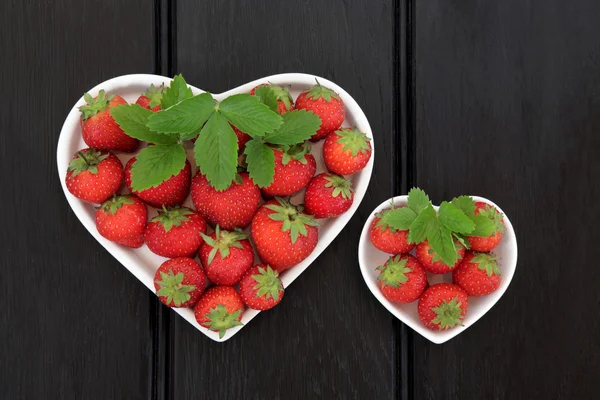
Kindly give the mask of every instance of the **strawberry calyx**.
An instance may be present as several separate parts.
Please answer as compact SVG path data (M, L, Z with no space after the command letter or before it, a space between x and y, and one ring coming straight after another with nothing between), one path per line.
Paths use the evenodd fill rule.
M340 99L339 95L331 89L321 85L317 79L315 79L316 85L304 91L304 93L307 93L307 98L312 98L310 99L316 100L322 97L326 102L330 103L332 98L337 100L341 100Z
M486 272L487 276L490 277L493 275L502 275L497 261L501 259L497 257L492 253L478 253L474 252L474 256L471 260L472 263L477 264L478 269Z
M343 146L343 151L351 151L353 157L357 156L359 152L363 154L367 154L371 149L368 143L371 141L371 138L367 137L365 133L359 131L355 128L350 129L348 128L344 128L334 132L339 137L337 141L339 144Z
M350 199L354 190L352 189L352 185L350 181L338 175L331 174L324 178L328 181L325 185L326 188L333 188L332 197L337 197L341 195L343 199Z
M301 235L306 237L308 233L306 226L319 226L319 224L315 221L313 216L303 213L303 206L299 205L297 206L279 197L274 197L279 204L280 205L270 204L265 207L274 212L268 215L273 221L279 221L283 223L281 230L283 232L289 232L292 244L296 242L300 234Z
M458 325L462 325L462 303L458 301L458 295L448 302L449 301L444 300L436 307L432 308L432 310L437 316L430 322L433 324L439 324L441 330L444 330L452 328Z
M212 247L208 257L208 265L211 264L218 251L220 254L222 259L226 258L230 253L230 248L233 247L244 249L241 241L248 238L248 235L239 230L229 231L221 230L218 224L215 229L215 239L203 233L200 234L206 243Z
M134 201L127 195L115 195L110 199L106 201L97 209L102 210L108 214L113 215L123 206L127 204L134 204Z
M161 104L162 97L164 92L164 83L157 87L152 84L150 86L143 95L146 97L150 100L149 107L153 108Z
M104 90L100 90L97 97L93 98L89 93L84 93L84 99L88 104L79 107L79 109L82 114L82 120L84 121L102 111L107 109L109 102L114 98L115 94L110 94L107 96Z
M279 300L280 293L283 289L283 285L279 277L279 273L271 268L269 265L266 268L258 267L259 273L251 276L258 283L252 288L257 291L256 293L256 297L263 297L266 299L272 298L276 301Z
M180 207L178 206L165 208L164 204L162 210L158 210L158 215L151 220L151 222L157 222L163 226L165 232L169 232L173 226L179 227L184 222L190 221L187 216L193 214L192 210L186 207Z
M388 218L392 216L392 211L396 210L396 207L393 200L391 202L391 208L382 210L374 215L380 220L376 223L376 227L379 227L382 232L388 229L393 233L396 233L398 230L391 226L388 221Z
M79 151L74 155L76 156L69 164L67 172L73 172L72 177L76 176L83 171L87 171L93 174L98 174L98 164L109 156L109 153L102 154L102 152L94 149L89 149L86 151Z
M159 296L167 297L167 303L169 304L173 303L178 307L188 301L192 297L189 293L197 288L193 285L183 285L184 274L181 272L174 274L173 270L169 268L168 274L164 272L160 271L161 279L157 283L160 287L156 294Z
M286 165L292 160L296 160L305 165L307 164L306 155L311 153L311 149L309 145L305 142L292 145L283 145L273 146L273 148L279 150L283 153L282 156L282 164Z
M270 84L271 88L277 99L279 101L283 102L287 111L291 109L293 100L291 95L289 91L289 86L287 86L283 87L278 85Z
M381 272L377 279L382 282L382 287L389 286L397 288L408 281L407 273L411 272L413 269L406 267L409 258L403 258L400 254L389 258L384 265L378 267L375 269Z
M206 324L210 330L219 332L219 337L222 338L225 334L227 329L243 325L239 320L242 310L238 310L228 314L226 307L222 304L218 304L215 308L210 309L209 313L206 314L205 317L208 321Z
M490 205L486 204L484 209L479 209L479 215L483 215L491 220L495 227L495 233L491 235L493 236L497 233L504 233L504 225L502 221L504 216L502 213L498 212L496 208Z

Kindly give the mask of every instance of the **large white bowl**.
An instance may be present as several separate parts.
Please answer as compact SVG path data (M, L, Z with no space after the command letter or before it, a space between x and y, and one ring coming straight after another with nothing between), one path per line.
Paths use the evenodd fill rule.
M82 223L98 242L145 285L154 292L153 278L156 270L166 259L151 252L145 245L138 249L131 249L106 240L97 231L95 224L95 207L76 198L68 192L64 179L68 165L76 151L87 147L81 136L80 117L78 107L85 104L83 97L76 102L68 115L62 128L58 143L57 154L58 171L64 193L72 209ZM365 115L355 100L343 89L334 83L324 78L300 73L289 73L265 77L220 94L212 94L219 101L233 94L246 93L259 84L268 82L280 85L291 85L290 91L294 98L304 89L314 85L316 77L321 84L331 88L340 95L346 106L346 119L343 126L349 127L354 126L372 139L372 132ZM285 287L289 286L328 246L348 222L357 209L365 194L372 173L374 158L374 146L372 141L373 153L369 162L363 170L351 177L355 191L354 203L348 212L337 218L329 220L320 220L319 241L315 249L310 256L300 263L282 274L282 280ZM168 86L171 78L156 75L142 74L134 74L117 77L106 81L87 91L95 96L101 88L108 92L118 94L130 103L135 102L139 95L144 92L151 83L157 86L163 83ZM219 338L219 334L202 327L196 322L192 308L176 308L175 311L208 337L216 341L225 341L237 333L243 326L229 329L223 338ZM317 173L326 171L322 157L322 141L312 145L312 152L317 162ZM258 311L247 309L243 315L242 322L244 326L257 315ZM193 167L193 172L197 170L193 157L192 149L188 147L188 159ZM124 165L133 154L116 153ZM304 196L303 192L291 198L295 204L301 203ZM195 95L204 91L190 85ZM156 215L156 210L149 208L150 218ZM185 205L193 206L189 196ZM106 287L107 296L111 289Z
M445 331L433 331L425 327L420 320L417 311L417 301L410 304L396 304L385 298L379 288L377 279L379 274L376 268L386 262L390 255L375 248L370 241L369 229L377 213L389 207L392 200L396 206L405 206L407 202L407 196L397 196L382 203L375 209L365 224L360 239L358 253L361 272L366 283L372 293L383 305L389 311L397 318L427 339L438 344L443 343L463 332L481 318L502 297L509 285L515 272L517 261L517 245L515 233L508 216L504 215L505 232L500 243L493 251L501 260L499 261L502 274L502 278L500 286L496 291L487 296L475 297L468 297L468 311L462 325ZM452 274L436 275L428 273L428 280L430 284L445 282L452 283ZM476 201L481 201L494 206L501 212L503 212L498 206L491 201L477 196L470 196Z

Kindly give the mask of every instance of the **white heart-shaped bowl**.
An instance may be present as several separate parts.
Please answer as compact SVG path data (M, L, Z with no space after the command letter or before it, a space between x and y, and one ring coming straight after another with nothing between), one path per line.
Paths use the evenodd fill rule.
M61 131L58 143L57 154L58 171L64 193L72 209L81 222L98 242L147 287L154 292L153 278L156 270L166 259L151 252L145 245L138 249L130 249L107 240L98 233L95 224L95 210L93 205L81 201L68 192L64 179L68 165L77 150L87 147L82 138L81 134L79 106L86 104L82 96L76 103L67 117ZM268 82L280 85L291 85L290 90L294 99L304 89L315 84L315 79L339 93L346 107L346 118L343 127L355 127L372 139L373 135L365 115L355 100L343 89L334 83L324 78L298 73L289 73L265 77L220 94L212 94L219 101L233 94L246 93L259 84ZM327 247L344 227L356 211L364 196L370 180L374 161L374 145L372 140L373 152L369 162L363 170L351 176L355 193L354 203L350 209L340 217L328 220L319 220L319 242L311 255L297 265L284 272L281 277L285 287L289 286ZM121 95L130 103L135 102L139 95L144 92L151 83L157 86L163 83L167 86L172 78L147 74L134 74L117 77L106 81L87 91L95 96L100 89ZM229 329L222 339L217 333L202 327L196 322L192 308L175 308L174 310L200 331L215 341L224 341L230 338L258 314L257 310L245 309L242 320L243 326ZM317 162L317 174L326 171L322 156L322 141L312 144L312 152ZM135 154L115 153L124 164ZM188 159L192 165L194 173L197 170L191 148L188 148ZM303 191L291 199L296 204L302 203L304 195ZM156 215L156 211L149 206L149 219ZM195 95L204 91L190 86ZM184 204L193 207L190 196ZM105 288L108 294L111 288Z
M396 304L384 297L378 286L378 279L379 274L376 268L384 264L391 255L380 251L372 245L369 235L369 229L377 213L390 207L392 199L396 206L405 206L407 202L407 196L397 196L382 203L375 209L365 224L360 239L358 252L360 268L364 279L370 290L386 309L408 326L432 342L439 344L446 342L459 334L472 325L494 306L506 291L513 277L517 262L517 245L515 233L508 216L504 214L505 232L499 244L492 252L501 258L500 265L502 276L500 287L488 296L468 297L468 310L462 325L445 331L434 331L427 328L420 321L417 310L418 301L408 304ZM443 282L452 283L452 274L437 275L428 273L428 280L430 284L434 284ZM503 213L501 209L490 200L476 196L470 196L476 201L481 201L494 206ZM414 250L409 253L414 254Z

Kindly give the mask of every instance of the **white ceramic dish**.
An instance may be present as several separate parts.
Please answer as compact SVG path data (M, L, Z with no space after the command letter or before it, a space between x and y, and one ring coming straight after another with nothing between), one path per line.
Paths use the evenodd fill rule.
M70 161L77 150L87 147L82 140L78 107L86 103L82 97L76 103L67 117L61 131L57 151L57 163L59 176L65 196L74 212L82 223L97 241L148 288L154 292L153 277L157 268L166 259L152 253L145 245L138 249L130 249L104 239L97 231L95 225L95 211L93 205L81 201L70 194L66 187L64 178ZM373 138L370 126L364 113L354 99L343 89L327 79L311 75L296 73L289 73L265 77L220 94L212 94L219 101L233 94L247 93L258 84L270 82L281 85L291 85L290 90L294 100L302 90L315 84L315 77L322 84L331 88L340 95L346 106L347 115L343 126L353 126ZM330 220L320 220L319 237L318 245L308 258L282 274L282 280L285 287L290 285L328 246L348 222L357 209L365 194L372 173L374 158L374 144L372 140L373 153L367 166L361 171L351 177L355 191L354 203L348 212L337 218ZM92 95L96 95L100 89L121 95L130 103L135 102L137 98L151 84L157 86L163 83L167 86L172 78L146 74L134 74L117 77L106 81L89 90ZM222 339L218 334L200 326L196 321L191 308L173 309L200 331L215 341L224 341L230 338L258 314L258 311L246 309L242 319L243 326L228 330ZM312 145L312 152L318 164L317 174L326 170L322 158L322 141ZM197 169L194 162L191 148L188 148L188 159L192 164L194 174ZM116 153L124 164L133 154ZM293 197L292 201L296 204L302 203L304 192ZM204 91L190 85L195 95ZM149 207L150 218L156 215L156 211ZM192 206L189 196L184 205ZM111 288L105 288L108 293Z
M502 278L500 286L496 291L487 296L477 297L469 297L467 314L463 322L464 325L444 331L438 332L427 329L419 319L417 311L417 301L410 304L400 304L392 303L384 297L377 284L377 279L379 274L376 270L377 266L383 265L391 255L374 248L369 237L369 228L377 213L390 207L391 198L377 206L365 224L360 239L358 252L361 271L366 284L377 299L396 317L427 339L438 344L443 343L458 335L482 317L502 297L509 285L515 272L517 261L517 245L515 233L508 216L504 215L505 232L500 244L492 251L501 258L500 265L502 273ZM428 274L428 279L430 284L445 282L452 283L452 274L438 275ZM407 196L398 196L393 198L394 204L398 206L407 205ZM470 196L476 201L481 201L494 206L501 212L503 212L499 207L489 200L476 196Z

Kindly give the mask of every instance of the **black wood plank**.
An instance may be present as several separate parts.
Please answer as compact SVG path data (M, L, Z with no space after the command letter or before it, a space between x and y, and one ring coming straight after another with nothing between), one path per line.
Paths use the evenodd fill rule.
M133 72L153 72L154 29L152 24L153 3L144 1L24 1L10 0L0 2L0 85L3 91L0 102L0 171L2 216L0 271L0 300L3 310L0 314L0 385L3 399L65 399L69 398L102 399L138 399L150 396L151 374L151 332L149 309L152 300L146 288L115 260L90 236L71 211L63 195L56 169L56 145L63 121L73 104L85 90L110 77Z
M177 55L176 72L181 72L196 86L218 93L260 77L282 72L306 72L324 76L337 82L354 96L368 116L376 138L377 158L370 189L357 215L330 247L287 291L285 300L272 311L263 313L233 338L222 344L212 342L182 319L174 315L171 320L172 334L171 397L176 398L210 398L216 393L223 398L392 398L396 389L396 344L393 319L366 289L357 265L357 243L362 224L374 207L393 193L395 160L392 150L395 143L392 120L393 74L393 4L389 1L319 2L315 1L295 2L264 1L260 2L177 2Z
M593 224L600 220L598 209L600 166L598 159L600 138L600 3L592 0L568 1L449 1L416 2L416 184L428 191L436 202L464 193L481 195L497 202L510 217L518 235L519 261L514 280L501 301L474 326L445 345L434 345L415 335L414 382L417 399L597 399L600 386L600 323L599 270L596 261L600 256L600 234Z

